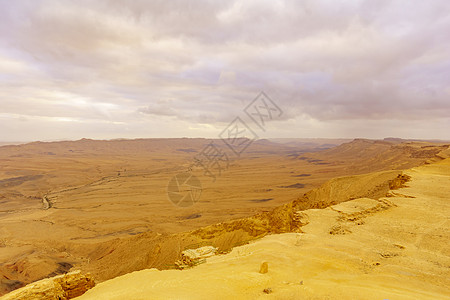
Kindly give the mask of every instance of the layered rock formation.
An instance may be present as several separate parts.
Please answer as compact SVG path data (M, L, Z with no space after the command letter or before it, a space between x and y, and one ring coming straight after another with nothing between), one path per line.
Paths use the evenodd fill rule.
M95 286L95 282L89 274L83 274L79 271L76 271L50 278L44 279L33 283L12 292L0 298L2 300L51 300L49 299L66 300L80 296L90 289Z
M181 255L181 259L174 264L180 269L184 269L190 267L192 267L201 263L206 262L206 258L210 257L216 254L218 248L217 248L210 246L206 246L195 249L190 249L183 251Z

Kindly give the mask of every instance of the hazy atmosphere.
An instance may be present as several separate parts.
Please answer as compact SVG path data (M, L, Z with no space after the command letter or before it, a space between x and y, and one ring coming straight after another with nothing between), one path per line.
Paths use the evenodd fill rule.
M0 1L0 141L19 141L91 138L103 139L147 137L215 137L237 116L246 117L242 110L263 90L285 113L265 129L257 132L260 137L355 137L378 138L388 137L450 139L450 2L446 1L309 1L36 1Z

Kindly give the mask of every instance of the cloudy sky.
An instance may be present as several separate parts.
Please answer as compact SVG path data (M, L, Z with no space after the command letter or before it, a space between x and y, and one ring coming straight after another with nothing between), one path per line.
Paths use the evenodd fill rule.
M450 139L450 0L363 1L307 0L190 1L184 0L89 1L39 0L0 0L0 141L18 141L93 138L102 139L148 137L217 137L237 115L261 137L357 137L378 138L389 137ZM265 92L284 113L266 124L265 131L258 129L242 111L261 91Z

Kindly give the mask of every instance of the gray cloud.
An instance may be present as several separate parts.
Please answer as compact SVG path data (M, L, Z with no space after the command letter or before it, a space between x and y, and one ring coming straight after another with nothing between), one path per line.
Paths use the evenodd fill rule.
M425 1L350 1L340 2L328 0L279 1L80 1L20 0L0 2L0 124L5 130L0 135L0 140L43 139L90 137L175 136L215 136L230 121L262 90L266 91L285 112L280 123L275 124L269 136L357 136L364 136L364 132L335 131L344 121L366 129L367 137L402 135L406 137L424 137L425 131L408 133L408 127L419 126L429 129L429 137L450 138L444 125L450 125L450 2L443 0ZM396 127L378 125L372 130L366 126L370 121L387 124L397 123ZM72 122L78 124L74 129L59 131L53 129L69 127ZM144 130L161 126L159 130Z

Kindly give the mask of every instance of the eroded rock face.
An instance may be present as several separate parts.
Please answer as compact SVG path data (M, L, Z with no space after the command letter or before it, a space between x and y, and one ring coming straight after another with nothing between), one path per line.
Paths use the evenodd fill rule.
M90 274L83 275L80 271L75 271L66 274L41 280L30 284L24 287L14 291L0 298L2 300L24 300L28 299L45 300L53 299L64 300L71 299L80 296L96 285Z

